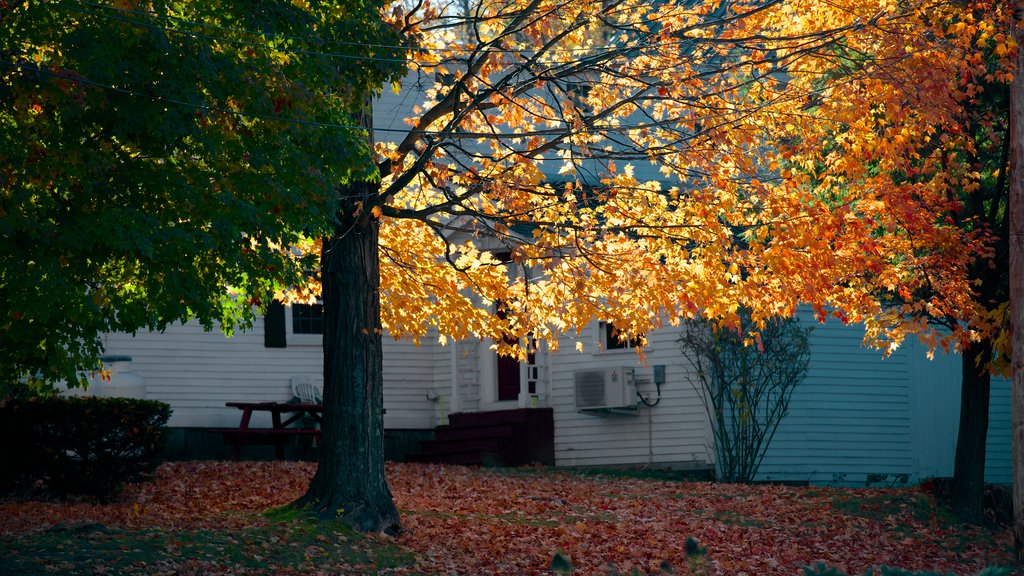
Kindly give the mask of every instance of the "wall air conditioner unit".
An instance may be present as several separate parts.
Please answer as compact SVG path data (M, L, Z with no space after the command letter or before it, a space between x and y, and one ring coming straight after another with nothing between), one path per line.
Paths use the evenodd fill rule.
M618 367L609 369L581 370L574 372L575 394L575 407L580 410L593 409L626 408L634 408L637 403L637 396L633 368Z

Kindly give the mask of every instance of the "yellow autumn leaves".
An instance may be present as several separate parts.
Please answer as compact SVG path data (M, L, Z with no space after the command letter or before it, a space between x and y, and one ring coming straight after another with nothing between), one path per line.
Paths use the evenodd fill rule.
M380 187L389 211L374 207L372 217L381 218L382 310L389 333L419 340L433 328L447 337L492 339L514 354L505 342L544 338L557 347L558 335L599 319L612 322L630 338L698 313L735 326L739 307L751 308L755 321L792 312L801 301L845 321L866 321L870 343L891 342L917 332L935 346L949 346L996 327L974 302L966 268L989 252L985 232L951 225L947 217L979 178L951 150L972 150L962 117L980 83L1006 77L1002 61L1016 49L1005 32L1006 16L996 4L978 2L971 10L866 0L678 5L662 3L503 0L473 4L469 16L427 8L410 32L421 44L409 53L420 82L431 82L409 123L418 129L402 143L378 143L378 155L389 162ZM920 319L922 314L963 319L962 329L941 336Z

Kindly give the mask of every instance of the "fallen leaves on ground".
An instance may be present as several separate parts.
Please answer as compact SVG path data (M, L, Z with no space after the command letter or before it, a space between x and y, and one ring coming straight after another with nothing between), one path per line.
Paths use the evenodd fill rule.
M500 470L418 464L388 464L388 478L406 531L393 542L413 553L415 561L397 572L435 574L533 574L545 572L555 551L564 553L581 574L604 573L610 563L623 572L636 568L653 573L666 561L682 574L687 570L684 542L694 536L707 550L706 564L712 574L796 574L801 567L822 562L856 574L878 565L972 575L986 566L1011 564L1011 536L1008 529L958 526L937 510L932 499L916 489L856 489L734 485L588 476L548 469ZM111 529L235 530L268 525L262 511L291 502L303 493L316 464L288 462L191 462L163 464L152 482L130 486L120 501L112 504L23 502L0 503L0 533L5 539L37 533L57 525L98 524Z
M315 469L315 464L292 462L201 462L164 463L156 472L153 481L128 486L119 501L108 505L85 502L36 502L0 503L0 536L49 528L57 524L98 523L108 527L181 529L232 528L266 524L259 512L288 503L304 492Z

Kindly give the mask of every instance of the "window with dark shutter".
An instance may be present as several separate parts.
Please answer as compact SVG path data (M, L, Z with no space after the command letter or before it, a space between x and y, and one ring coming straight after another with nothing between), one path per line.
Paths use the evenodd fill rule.
M269 304L264 319L265 343L265 347L270 348L283 348L287 347L286 331L285 308L281 303L275 300Z

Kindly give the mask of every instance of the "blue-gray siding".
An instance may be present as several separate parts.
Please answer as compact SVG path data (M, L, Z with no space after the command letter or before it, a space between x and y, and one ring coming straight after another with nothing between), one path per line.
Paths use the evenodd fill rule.
M758 474L761 479L862 485L869 475L885 475L891 481L903 475L911 482L933 476L952 476L958 421L960 385L960 356L936 353L934 360L927 359L924 346L909 340L886 359L877 351L860 346L864 327L829 322L821 326L803 314L804 322L816 325L811 338L812 356L810 373L793 395L789 416L783 422L767 452ZM988 482L1010 483L1009 408L1009 385L1006 379L993 379L986 476Z

